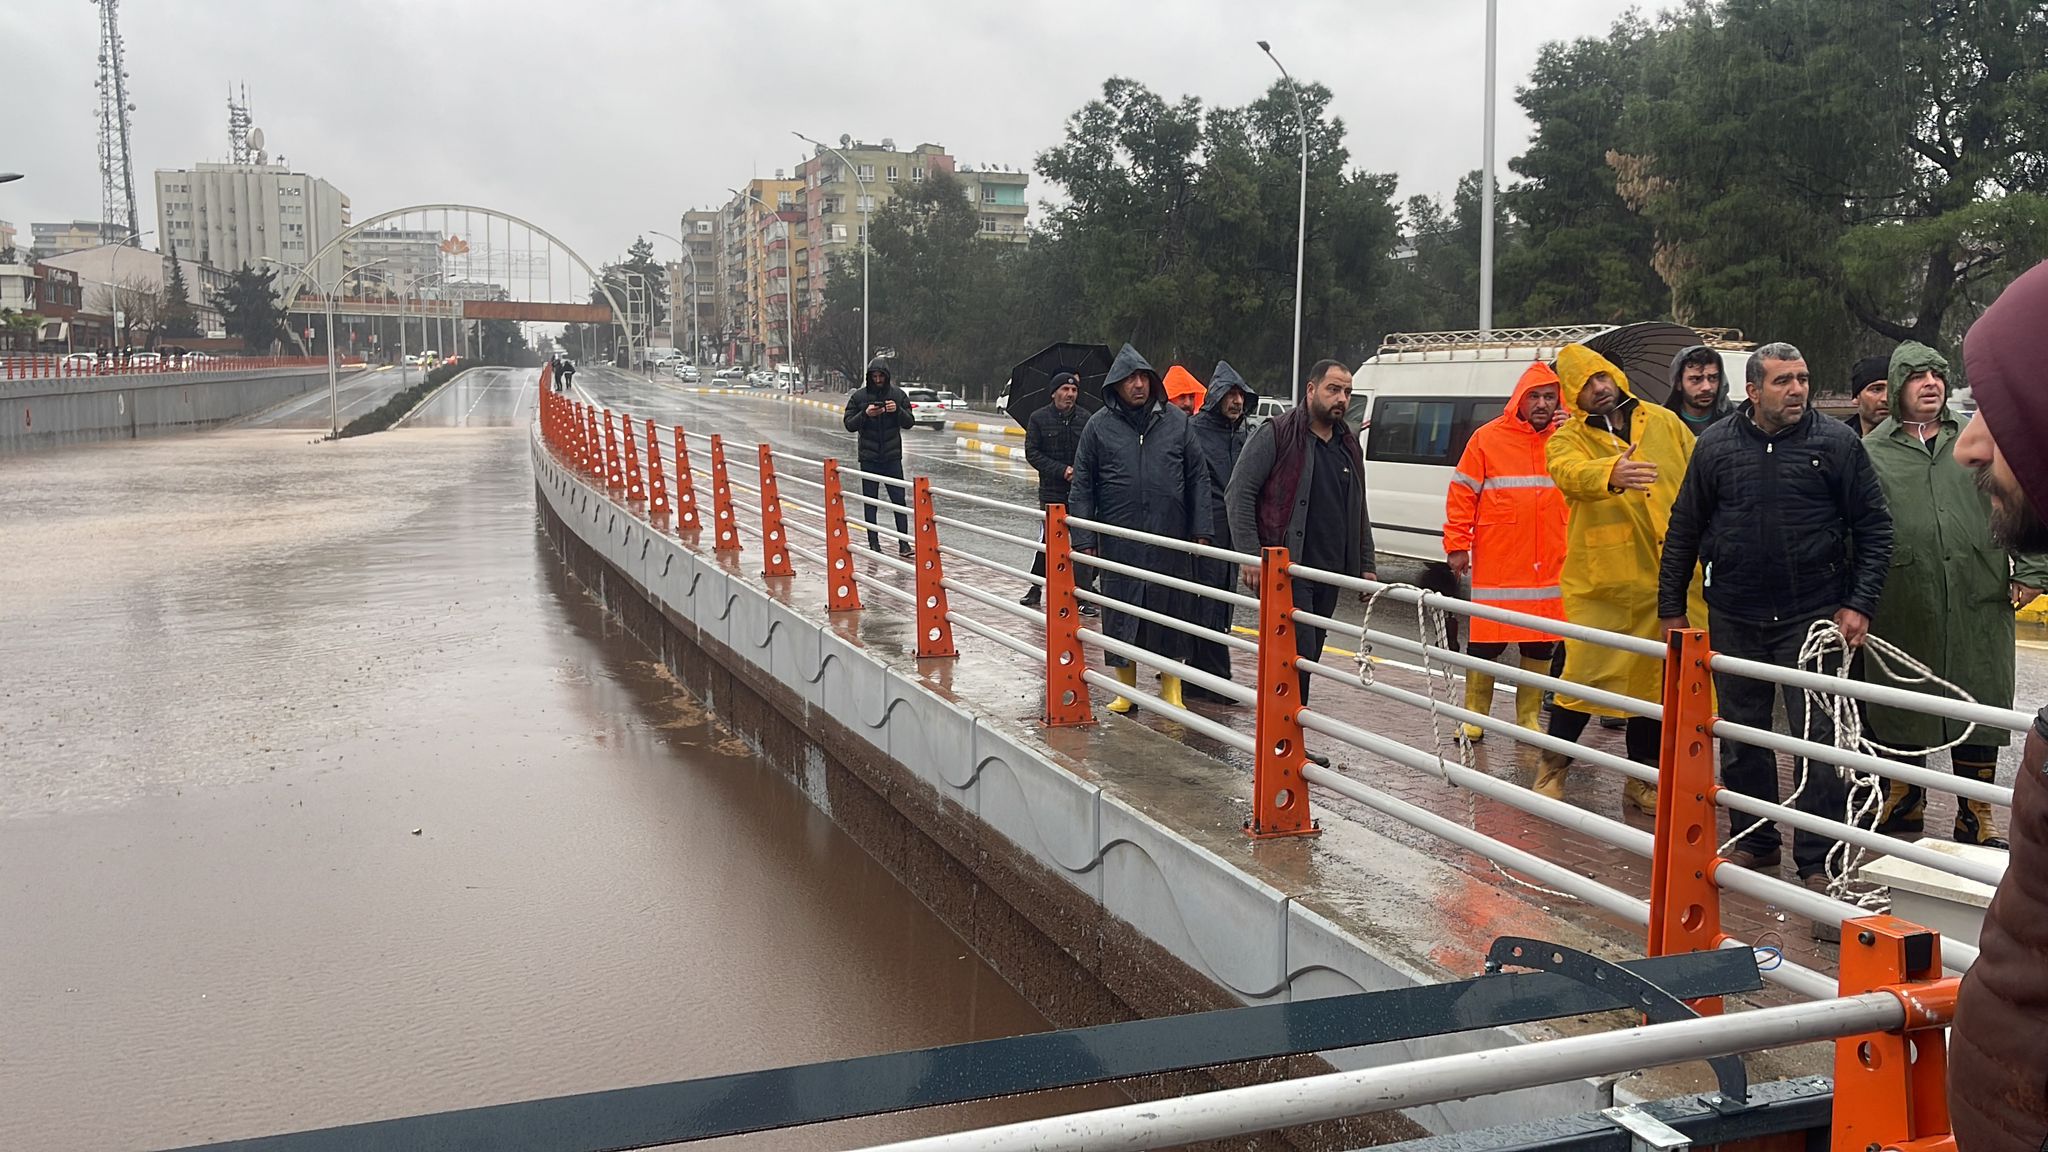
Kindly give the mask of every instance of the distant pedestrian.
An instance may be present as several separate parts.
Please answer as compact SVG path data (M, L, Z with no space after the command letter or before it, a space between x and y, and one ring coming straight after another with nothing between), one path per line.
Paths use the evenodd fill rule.
M1338 360L1318 361L1310 370L1304 402L1262 425L1250 438L1233 473L1226 497L1234 550L1257 555L1265 547L1286 547L1291 562L1347 576L1376 580L1376 555L1367 506L1363 458L1356 431L1345 422L1352 394L1352 373ZM1334 617L1340 589L1324 582L1297 579L1292 586L1295 608L1326 617ZM1297 656L1319 662L1327 639L1324 628L1295 623ZM1246 565L1241 573L1244 584L1256 592L1262 584L1259 566ZM1310 674L1297 668L1300 703L1306 706L1310 695ZM1311 755L1320 764L1327 758Z
M1502 415L1473 431L1447 490L1444 546L1452 573L1471 580L1472 602L1550 619L1566 619L1560 579L1566 555L1568 522L1567 504L1548 471L1547 448L1561 404L1561 385L1555 370L1539 360L1522 373ZM1517 645L1520 668L1547 675L1559 640L1553 633L1474 616L1469 622L1467 653L1484 660L1499 661L1510 643ZM1467 670L1465 708L1489 715L1496 682L1488 673ZM1516 687L1516 722L1525 729L1540 729L1543 690L1534 685ZM1484 729L1466 723L1461 730L1469 741L1483 740Z
M2005 874L1984 914L1978 938L1980 956L1962 978L1951 1028L1947 1088L1953 1135L1959 1152L2036 1152L2048 1143L2048 961L2048 709L2041 710L2026 737L2015 778L2010 820L2012 846ZM1992 524L2001 545L2017 552L2048 552L2048 456L2040 447L2048 442L2048 264L2040 264L2014 281L1966 333L1963 362L1980 414L1963 428L1954 446L1955 461L1972 470L1992 501Z
M1563 399L1573 417L1552 435L1546 447L1547 468L1569 508L1568 544L1560 581L1567 621L1647 639L1663 639L1658 621L1659 547L1696 441L1684 421L1665 407L1643 404L1634 396L1624 371L1583 344L1562 347L1556 363ZM1627 652L1606 645L1566 638L1563 678L1576 684L1653 703L1662 698L1663 666L1660 658ZM1577 742L1594 715L1623 718L1627 759L1654 768L1661 754L1661 722L1561 693L1555 697L1548 728L1550 736ZM1561 800L1573 758L1547 750L1540 755L1534 791ZM1624 783L1624 800L1646 814L1656 811L1656 788L1631 776Z
M1206 390L1201 381L1185 368L1179 365L1171 365L1164 376L1164 384L1167 401L1191 418L1197 414L1204 399Z
M1050 403L1031 412L1026 423L1025 452L1027 462L1038 474L1038 497L1041 507L1068 503L1075 454L1089 414L1078 403L1080 377L1071 372L1059 372L1051 379ZM1074 565L1073 574L1077 587L1091 589L1093 569L1085 565ZM1042 602L1042 586L1033 582L1020 602L1034 608ZM1045 552L1034 553L1032 576L1045 576ZM1082 604L1082 614L1093 616L1098 611L1093 604Z
M571 389L576 368L575 362L569 358L565 357L561 360L557 375L561 391L567 392Z
M1961 424L1947 407L1949 362L1931 347L1907 340L1890 357L1888 385L1890 416L1862 441L1884 492L1893 525L1894 560L1871 626L1873 631L1982 704L2010 709L2015 695L2015 608L2048 587L2048 553L2007 553L1995 543L1991 527L1992 501L1953 454ZM1988 784L1995 780L1999 750L2009 739L2005 730L1869 703L1865 709L1872 738L1891 748L1928 748L1965 739L1949 752L1953 774ZM1924 825L1923 789L1893 779L1876 830L1918 840ZM1953 831L1955 841L2005 848L1988 801L1959 798ZM1940 692L1924 681L1893 681L1866 658L1860 665L1865 679L1911 690Z
M1718 351L1705 345L1692 345L1674 356L1671 375L1672 387L1666 406L1679 416L1696 437L1733 412L1723 358Z
M1852 366L1850 388L1854 409L1842 419L1859 439L1867 436L1889 417L1888 397L1890 358L1881 354L1861 358Z
M1811 379L1802 353L1787 343L1771 343L1754 350L1746 365L1747 402L1700 440L1670 521L1663 550L1657 609L1667 629L1689 626L1687 589L1697 566L1704 566L1709 631L1717 654L1797 668L1812 623L1832 619L1851 648L1861 645L1882 594L1893 551L1893 530L1882 489L1862 442L1840 421L1822 417L1808 405ZM1822 715L1808 718L1803 690L1719 672L1714 675L1720 717L1733 723L1768 730L1773 724L1773 697L1781 694L1790 733L1829 744L1833 728ZM1724 739L1721 744L1722 780L1727 788L1775 803L1781 795L1777 759L1772 749ZM1839 821L1845 819L1845 786L1833 766L1794 759L1794 779L1805 779L1796 801L1797 809ZM1753 827L1725 856L1738 867L1774 872L1781 862L1781 836L1775 824L1731 813L1731 828ZM1818 833L1795 829L1792 852L1800 881L1814 892L1830 891L1825 858L1835 841ZM1812 926L1815 939L1839 939L1838 925L1819 919Z
M914 427L914 413L907 394L894 384L888 368L878 361L868 367L864 387L851 392L842 418L845 429L856 434L860 470L880 476L892 477L900 483L886 485L888 500L895 505L894 517L898 536L909 536L903 465L902 431ZM870 551L881 551L877 524L876 500L884 486L883 482L863 476L862 488ZM915 549L908 539L901 539L898 548L899 556L913 557Z
M1227 487L1248 437L1243 418L1259 397L1227 361L1219 361L1213 371L1204 404L1191 423L1208 473L1211 502L1211 520L1220 538L1228 535ZM1189 665L1225 680L1232 678L1230 648L1222 640L1192 638ZM1232 630L1232 605L1210 597L1195 597L1193 623L1225 636ZM1236 568L1230 562L1198 556L1194 563L1196 582L1223 591L1235 587ZM1237 703L1226 696L1195 686L1186 687L1187 695L1214 703Z
M1069 498L1069 510L1078 517L1182 541L1209 543L1212 533L1207 473L1185 414L1165 401L1159 375L1134 348L1125 343L1113 362L1103 385L1104 406L1089 418L1077 446ZM1074 546L1108 560L1151 573L1189 579L1193 575L1192 555L1181 550L1076 528ZM1178 629L1111 608L1104 612L1102 631L1112 638L1175 661L1187 660L1187 635ZM1098 575L1103 595L1178 621L1188 619L1187 594L1138 577L1105 571ZM1127 688L1136 685L1137 667L1126 657L1107 652L1104 659ZM1160 698L1175 707L1184 706L1180 676L1162 672ZM1134 706L1121 694L1108 707L1122 714Z

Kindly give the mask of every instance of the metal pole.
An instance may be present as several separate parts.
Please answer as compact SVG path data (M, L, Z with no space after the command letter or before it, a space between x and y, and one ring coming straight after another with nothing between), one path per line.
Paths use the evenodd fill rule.
M1303 316L1308 143L1305 116L1298 85L1273 53L1267 41L1259 41L1258 45L1273 61L1289 85L1293 95L1300 139L1300 161L1297 257L1295 285L1292 373L1292 386L1297 404L1305 402L1306 382L1302 375L1301 358Z
M861 371L864 380L867 367L871 363L870 322L871 313L869 289L870 285L869 265L871 238L869 197L860 191L861 184L857 169L842 152L802 134L792 132L797 138L818 147L822 147L839 159L855 186L857 200L862 212L862 346Z
M338 438L339 429L338 418L338 365L334 342L334 307L333 292L327 293L326 323L327 363L330 395L330 416L331 438Z
M1484 64L1483 158L1482 163L1479 327L1482 337L1490 335L1493 327L1493 297L1495 238L1494 152L1495 146L1498 0L1487 0Z
M1066 1152L1130 1152L1214 1140L1379 1111L1409 1108L1779 1046L1895 1029L1907 1022L1904 1006L1891 992L1881 992L1624 1029L1152 1101L879 1146L867 1152L1021 1152L1056 1148Z

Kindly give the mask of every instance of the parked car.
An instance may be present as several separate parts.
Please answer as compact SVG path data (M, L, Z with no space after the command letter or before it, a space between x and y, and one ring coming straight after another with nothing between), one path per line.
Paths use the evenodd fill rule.
M741 378L744 374L743 370L736 366L730 366L716 371L712 377L716 380L731 380Z
M60 364L65 370L76 371L98 368L99 358L90 353L75 352L62 357Z
M1009 392L1010 382L1006 381L1005 387L994 403L995 410L1008 416Z
M1247 432L1253 431L1270 420L1278 417L1293 407L1292 401L1271 397L1261 397L1253 411L1246 415L1244 422Z
M943 430L948 413L940 393L934 390L912 385L903 389L910 400L915 424L929 427L936 431Z
M949 391L939 391L937 395L943 407L948 410L964 410L968 408L967 402L956 394Z
M678 363L673 369L673 373L681 382L692 383L700 382L701 377L698 368L694 365L686 363Z
M164 364L164 359L161 354L154 352L141 352L133 355L127 360L128 367L132 370L153 370L162 368Z

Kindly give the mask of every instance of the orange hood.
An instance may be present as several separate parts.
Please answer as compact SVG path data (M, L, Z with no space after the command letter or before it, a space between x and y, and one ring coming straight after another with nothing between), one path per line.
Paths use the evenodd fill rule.
M1530 364L1518 380L1504 410L1504 416L1519 422L1521 409L1527 393L1534 389L1546 386L1556 386L1562 389L1562 384L1556 372L1545 362L1539 360ZM1537 431L1548 432L1548 427Z
M1195 399L1198 410L1206 394L1207 388L1190 372L1180 365L1173 365L1167 370L1163 383L1166 399L1170 403L1185 395L1192 395Z

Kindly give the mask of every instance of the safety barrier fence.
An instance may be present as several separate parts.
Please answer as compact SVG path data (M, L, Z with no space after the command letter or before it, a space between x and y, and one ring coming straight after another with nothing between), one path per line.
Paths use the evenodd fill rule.
M1043 722L1052 727L1095 723L1094 687L1251 758L1254 796L1244 832L1254 838L1315 835L1311 784L1429 833L1509 872L1645 929L1647 955L1754 946L1722 930L1721 892L1732 890L1822 923L1865 923L1871 894L1857 891L1841 867L1828 894L1723 859L1718 809L1729 809L1732 829L1763 817L1958 876L1996 884L1995 871L1839 820L1733 793L1716 783L1715 740L1732 738L1812 759L1815 772L1842 767L1876 781L1900 780L2010 806L2010 790L1831 745L1747 728L1715 718L1711 676L1715 671L2020 732L2031 720L2012 710L1716 655L1702 629L1677 630L1661 643L1295 564L1280 547L1252 554L1145 533L1074 515L1061 506L1036 508L773 449L763 442L733 452L721 436L634 420L543 390L542 433L557 456L645 514L657 530L702 538L702 483L709 482L712 549L738 553L743 532L754 534L766 577L794 576L793 555L825 574L830 612L861 609L867 592L909 604L919 658L955 657L955 629L985 639L1044 669ZM1300 702L1299 674L1422 711L1436 723L1464 724L1658 786L1654 833L1472 768L1467 744L1415 747ZM1307 755L1312 732L1650 861L1649 895L1645 900L1409 802ZM1613 694L1457 651L1442 624L1449 615L1491 619L1663 661L1662 702ZM1448 698L1454 672L1489 674L1504 684L1534 686L1663 723L1662 753L1654 767L1467 710ZM1251 686L1212 675L1118 638L1080 613L1085 604L1216 642L1249 656L1257 674ZM1250 734L1088 666L1089 647L1253 708ZM1085 586L1080 567L1256 614L1250 639ZM1839 980L1798 965L1768 947L1766 977L1804 997L1830 1001L1904 979L1850 960L1871 945L1846 947ZM1103 540L1127 541L1256 573L1256 595L1104 557ZM1359 625L1296 608L1299 582L1316 582L1368 598L1365 620ZM1358 643L1361 657L1351 671L1297 656L1295 629L1306 624ZM1042 588L1042 608L986 591L984 574ZM1388 603L1417 613L1419 640L1372 625ZM868 553L868 561L909 586L859 575L854 535L897 546ZM1975 960L1976 948L1951 939L1940 950L1957 972ZM1423 682L1384 673L1379 652L1407 657ZM1903 1059L1887 1069L1887 1090L1903 1090L1920 1065ZM1042 527L1043 541L1003 529L994 513ZM1044 577L1004 559L1044 554ZM1076 547L1076 531L1094 538L1097 548ZM874 495L849 490L850 479L872 486ZM755 483L732 477L738 461ZM1694 1006L1718 1014L1718 999Z
M0 357L0 379L18 380L106 376L233 372L281 368L325 367L327 357L259 356L169 356L156 361L96 359L78 354L37 354ZM363 356L343 356L339 362L342 366L362 366L365 362Z

